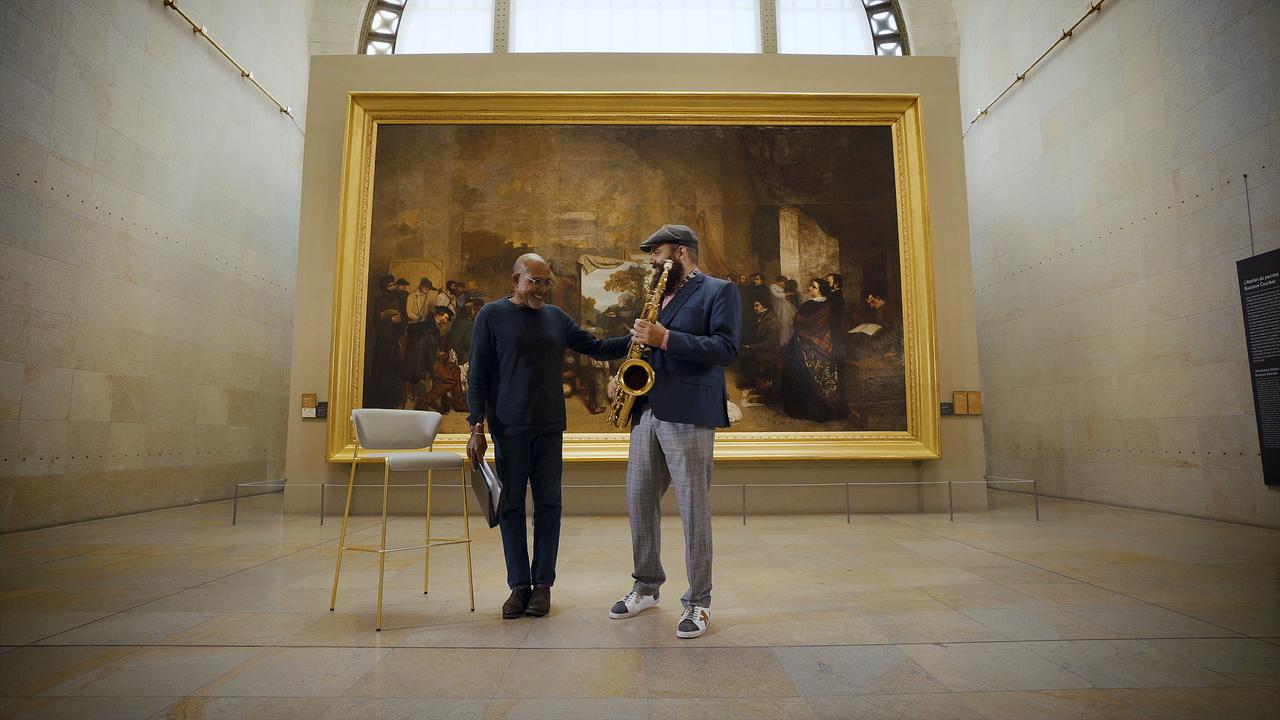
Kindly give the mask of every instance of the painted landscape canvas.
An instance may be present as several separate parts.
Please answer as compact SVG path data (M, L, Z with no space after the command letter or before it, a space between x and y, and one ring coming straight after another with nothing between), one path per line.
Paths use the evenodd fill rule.
M700 268L739 285L743 323L739 356L726 373L731 432L902 431L907 429L902 273L892 134L889 126L499 125L389 124L378 128L371 203L362 392L362 406L433 410L444 413L443 433L465 432L467 367L473 318L483 304L504 299L511 292L511 264L521 253L536 252L548 259L556 279L553 300L583 327L601 336L624 335L644 303L647 257L638 252L640 242L663 223L687 224L701 237ZM618 432L607 421L606 384L616 365L567 353L563 383L570 433Z

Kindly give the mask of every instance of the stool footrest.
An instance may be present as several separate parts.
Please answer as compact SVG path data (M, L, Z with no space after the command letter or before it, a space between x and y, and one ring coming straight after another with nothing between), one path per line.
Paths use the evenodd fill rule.
M458 544L470 543L472 539L464 538L429 538L430 543L418 545L383 549L355 546L347 546L341 549L348 551L352 551L374 553L389 553L410 550L426 549L439 546Z

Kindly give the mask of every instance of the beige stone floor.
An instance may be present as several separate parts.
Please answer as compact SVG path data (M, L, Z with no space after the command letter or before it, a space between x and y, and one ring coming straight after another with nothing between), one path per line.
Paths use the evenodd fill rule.
M711 633L697 641L673 637L684 580L678 518L665 523L664 552L673 579L659 609L631 621L609 621L606 608L628 587L629 538L623 517L566 517L552 615L504 622L497 610L505 595L499 537L481 524L474 526L477 612L468 612L463 551L446 547L433 553L432 593L422 595L422 556L416 552L389 556L385 631L373 632L375 560L348 555L337 613L326 610L338 523L282 514L279 494L244 501L234 528L226 502L0 536L0 716L30 718L699 718L1265 718L1280 709L1280 532L1074 502L1045 500L1038 524L1025 497L992 492L992 510L958 515L865 515L753 517L745 528L735 516L715 520L716 576ZM422 520L402 517L392 522L390 543L413 543ZM375 519L355 519L356 542L376 543ZM440 532L458 531L458 519L441 519Z

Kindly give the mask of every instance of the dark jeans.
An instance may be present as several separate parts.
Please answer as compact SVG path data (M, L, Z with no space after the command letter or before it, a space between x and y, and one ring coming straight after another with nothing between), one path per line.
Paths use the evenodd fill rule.
M511 589L539 586L551 587L554 583L562 514L562 432L534 435L492 435L496 458L496 470L503 486L498 515L506 563L508 584ZM534 507L534 548L532 564L529 559L527 543L525 495L531 485Z

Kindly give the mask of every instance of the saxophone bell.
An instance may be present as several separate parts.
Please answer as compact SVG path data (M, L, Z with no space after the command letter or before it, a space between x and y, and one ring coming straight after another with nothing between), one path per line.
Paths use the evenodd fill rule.
M641 358L627 359L618 369L619 387L621 391L633 396L640 396L646 394L651 390L655 380L655 374L651 365Z

